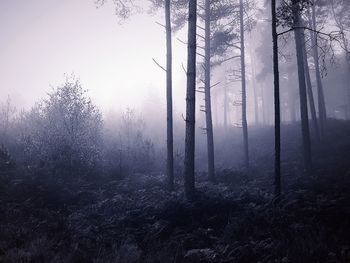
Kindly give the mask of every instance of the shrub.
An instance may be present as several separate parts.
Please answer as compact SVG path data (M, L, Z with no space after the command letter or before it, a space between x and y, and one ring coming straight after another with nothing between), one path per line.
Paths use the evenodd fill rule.
M73 78L67 78L66 82L48 94L48 98L38 103L28 112L22 116L22 140L28 160L40 167L44 167L49 168L52 172L84 174L96 166L100 158L102 121L102 117L99 109L95 106L87 95L87 91L83 89L79 81Z

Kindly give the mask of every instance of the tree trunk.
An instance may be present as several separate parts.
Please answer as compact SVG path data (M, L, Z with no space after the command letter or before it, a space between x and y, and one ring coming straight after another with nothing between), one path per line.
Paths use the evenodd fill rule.
M303 147L304 167L307 174L311 175L312 166L311 149L310 137L309 128L308 111L307 102L307 97L305 81L305 72L303 54L303 31L301 21L300 12L297 0L293 0L293 16L295 29L294 30L296 49L297 62L298 72L299 88L300 106L300 111L302 131Z
M166 39L167 56L166 79L166 89L167 111L167 169L168 187L171 192L174 188L174 176L173 145L173 116L172 93L172 36L170 8L170 0L165 0L165 5Z
M280 156L281 152L280 135L280 101L279 78L279 73L278 50L278 42L277 27L276 4L276 0L271 0L272 24L272 28L273 50L273 61L274 83L274 95L275 117L275 173L274 178L275 196L278 197L281 193L281 171Z
M210 42L211 35L210 24L210 0L206 0L205 3L205 107L206 125L207 143L208 165L208 178L211 182L215 182L215 169L214 152L213 129L212 122L211 99L211 79L210 81L211 75L211 61L210 56L211 58L210 49L211 51Z
M214 128L217 128L218 126L218 105L217 100L218 100L217 96L217 92L213 97L214 113Z
M249 155L248 136L247 117L246 110L247 106L246 93L246 88L245 59L244 26L244 13L243 0L240 0L240 38L241 58L241 67L242 89L242 121L243 133L244 155L244 160L245 166L248 170L249 166Z
M262 124L264 125L268 125L267 110L266 95L265 96L266 90L265 92L265 87L262 87L261 90L261 94L262 110Z
M224 128L226 132L227 128L227 119L228 107L227 103L228 105L227 96L227 88L228 87L224 86Z
M254 106L255 124L258 125L259 123L259 114L258 95L258 90L255 79L256 77L255 67L255 63L253 53L252 43L253 41L250 33L250 43L251 41L250 48L250 53L251 67L252 77L252 81L251 81L254 93Z
M327 120L327 114L325 100L323 87L320 69L319 60L318 45L317 34L314 32L310 32L311 36L311 41L313 48L313 57L315 66L316 76L317 85L318 97L318 103L319 117L321 134L322 136L324 132L324 128ZM312 8L312 23L310 20L310 27L314 30L316 30L316 22L315 5L313 5Z
M310 108L311 115L313 127L316 139L318 142L320 139L320 134L319 130L317 117L313 93L311 80L308 62L306 48L304 31L303 34L303 56L305 71L306 82L307 86L307 90Z
M196 34L197 12L197 0L190 0L189 3L188 30L188 50L187 73L187 84L186 107L186 124L185 147L184 172L184 181L185 195L188 200L194 199L195 189L195 99L196 77Z
M252 82L252 84L254 92L254 101L255 123L257 126L259 123L259 113L258 96L258 91L255 80L253 79ZM253 69L253 74L252 78L256 78L255 77L255 74Z

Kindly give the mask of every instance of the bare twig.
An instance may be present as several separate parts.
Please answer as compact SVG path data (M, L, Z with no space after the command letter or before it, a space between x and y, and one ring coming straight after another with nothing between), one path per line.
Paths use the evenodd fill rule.
M166 72L168 71L162 66L153 58L152 59L157 66Z

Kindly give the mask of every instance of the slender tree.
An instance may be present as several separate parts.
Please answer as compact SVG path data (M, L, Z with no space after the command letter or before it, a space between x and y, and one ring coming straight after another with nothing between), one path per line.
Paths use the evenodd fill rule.
M167 170L168 184L169 190L174 190L174 170L173 147L173 116L172 93L172 40L171 17L171 11L170 0L165 0L165 16L166 38L167 60L166 65L167 63L166 70L166 83L167 117Z
M298 70L299 92L300 104L301 122L302 130L303 146L304 166L307 174L310 175L312 166L311 149L308 114L307 99L307 95L305 81L305 69L304 65L303 42L303 33L304 29L302 27L300 11L300 0L292 0L292 8L294 28L295 43L296 47L297 65Z
M252 78L251 76L251 81L254 93L254 108L255 124L259 124L259 113L258 94L258 88L256 84L256 81L255 62L254 58L253 53L252 35L250 33L250 43L251 41L250 48L250 56L251 70Z
M195 105L196 71L196 38L197 34L196 30L197 24L197 0L191 0L188 5L189 9L188 14L188 42L187 46L188 51L187 72L187 84L186 107L186 123L185 146L184 174L185 192L186 198L189 200L193 200L195 192Z
M340 41L342 49L345 51L346 59L348 68L348 72L350 72L350 34L350 2L346 0L331 0L330 3L333 17L336 23L336 26L339 30L341 34L341 38ZM345 90L346 95L347 93L347 103L348 105L346 113L348 118L350 118L350 78L348 78L347 84Z
M308 63L306 45L304 31L303 34L303 56L305 73L307 88L307 92L310 109L311 116L315 137L318 142L320 139L320 135L316 110L315 104L314 102L314 98L311 80L310 72Z
M208 177L211 182L215 182L215 166L214 149L213 128L212 121L211 98L211 38L211 13L210 0L205 0L205 62L204 66L205 70L205 107L206 125L207 143L208 165Z
M327 121L327 114L325 100L323 87L320 66L319 57L319 53L318 40L316 32L317 28L316 14L315 7L315 3L313 3L312 8L310 24L310 27L315 31L310 31L311 38L311 42L313 47L313 58L315 66L316 79L318 96L318 106L319 114L320 130L321 134L323 134L326 121Z
M245 70L246 72L245 59L245 42L244 35L245 37L244 28L244 11L243 0L240 0L240 5L239 9L240 17L240 40L241 62L241 77L242 91L241 89L242 95L242 122L243 132L244 154L244 160L245 166L248 170L249 166L249 154L248 135L247 112L247 106L246 85L246 75Z
M280 102L279 73L278 50L278 40L277 27L276 4L276 0L271 0L272 25L273 52L273 62L274 84L274 95L275 117L275 179L274 177L275 195L277 198L281 193L281 166L280 157L281 153L280 132Z
M212 88L218 84L211 85L211 75L212 69L233 58L225 58L231 45L236 35L231 32L233 27L231 23L227 23L227 19L231 19L232 14L229 12L237 6L229 2L221 2L214 0L204 0L204 14L201 14L202 20L204 20L204 28L200 27L204 32L204 36L199 36L204 38L204 63L203 67L204 71L204 86L205 104L201 111L205 112L206 124L207 145L208 163L208 177L211 182L215 182L215 166L214 143L212 116L211 87Z
M224 108L224 128L226 132L227 129L227 121L228 105L227 87L225 84L224 89L224 106L223 104Z

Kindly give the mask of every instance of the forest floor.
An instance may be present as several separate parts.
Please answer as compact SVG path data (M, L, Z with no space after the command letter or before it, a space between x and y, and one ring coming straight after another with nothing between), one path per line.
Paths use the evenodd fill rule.
M135 174L122 180L101 179L91 182L78 180L68 183L60 182L41 177L24 177L19 175L7 176L2 175L0 187L0 262L186 262L350 262L350 161L350 124L336 124L332 132L332 136L325 136L323 143L315 148L314 176L308 178L296 169L294 162L285 161L282 166L285 177L283 181L283 195L276 201L271 193L271 172L259 170L259 163L248 173L232 170L218 171L219 184L213 185L198 177L196 200L190 203L185 200L180 181L177 185L177 190L171 193L164 190L163 176L155 174L150 175Z

